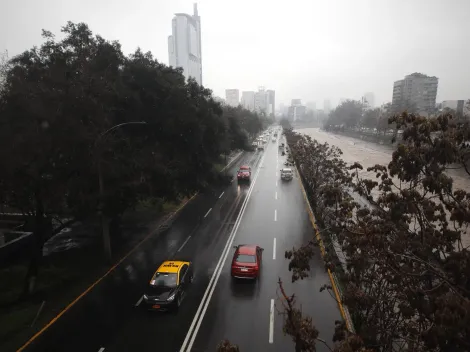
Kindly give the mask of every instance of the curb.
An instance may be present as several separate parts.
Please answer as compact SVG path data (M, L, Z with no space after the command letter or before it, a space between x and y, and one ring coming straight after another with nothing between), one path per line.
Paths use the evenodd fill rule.
M229 167L236 161L239 159L244 152L245 151L241 151L221 170L220 171L219 173L221 173L227 169Z
M342 317L346 323L347 328L349 331L354 333L355 331L349 311L347 307L343 305L342 300L342 294L337 283L338 280L335 274L330 271L330 269L327 269L328 274L335 296ZM307 210L309 215L310 221L313 227L317 241L319 243L322 259L325 255L325 248L320 233L316 224L316 221L309 201L301 178L301 175L297 167L296 163L293 163L297 173L299 182L302 192L305 201L307 205Z
M198 195L198 191L188 199L166 219L163 223L158 226L156 230L152 231L139 242L123 257L115 264L103 275L99 278L91 285L70 303L58 314L53 318L40 330L36 333L25 343L16 351L18 352L22 352L60 318L64 314L69 310L82 298L86 295L96 286L111 273L123 262L132 254L145 242L157 233L155 232L159 230L164 226L164 224L170 221L191 201Z

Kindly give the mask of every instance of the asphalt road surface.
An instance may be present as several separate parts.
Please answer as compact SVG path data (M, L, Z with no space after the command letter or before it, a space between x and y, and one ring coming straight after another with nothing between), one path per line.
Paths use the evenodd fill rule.
M303 281L292 284L287 260L283 258L285 250L304 243L313 236L301 189L296 174L292 181L281 183L279 171L286 159L278 153L278 142L269 141L264 152L246 153L227 170L234 175L240 165L251 165L253 172L251 184L239 185L236 180L228 187L200 194L182 210L169 230L150 239L27 347L26 351L68 352L99 351L156 351L160 352L193 351L215 351L217 345L224 337L239 345L242 352L261 351L294 351L291 338L282 334L283 321L277 283L279 276L283 281L287 293L295 293L304 313L310 315L324 340L331 341L334 330L334 321L341 318L336 303L326 291L320 293L318 288L329 282L318 250L312 262L311 276ZM140 305L144 289L153 273L163 260L182 259L194 261L195 269L194 281L177 313L163 313L147 312ZM233 254L233 244L255 243L264 248L261 278L256 282L233 283L230 277L230 264ZM323 346L318 345L318 350L323 350Z

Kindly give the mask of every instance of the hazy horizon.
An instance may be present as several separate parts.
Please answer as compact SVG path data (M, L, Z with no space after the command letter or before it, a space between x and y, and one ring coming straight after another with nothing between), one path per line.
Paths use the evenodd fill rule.
M256 90L260 86L276 90L276 105L287 104L295 97L305 102L313 101L321 108L325 99L330 99L335 106L340 98L358 99L366 92L374 92L376 105L391 101L393 82L413 72L419 72L440 78L437 101L470 98L470 69L466 62L469 50L465 40L470 30L467 15L470 11L470 1L460 0L440 1L436 0L394 1L360 0L352 2L347 0L323 1L293 0L286 4L265 0L246 1L199 0L198 6L202 29L203 85L213 90L216 96L225 97L225 89ZM4 4L0 24L0 51L9 50L10 57L41 43L41 29L47 29L58 35L62 26L68 21L87 23L94 34L99 34L109 40L119 40L125 53L129 54L139 47L145 51L151 51L159 61L168 64L167 38L171 33L171 20L177 11L192 14L194 1L174 0L170 2L142 0L130 3L123 0L81 1L51 0L45 5L32 0L20 0Z

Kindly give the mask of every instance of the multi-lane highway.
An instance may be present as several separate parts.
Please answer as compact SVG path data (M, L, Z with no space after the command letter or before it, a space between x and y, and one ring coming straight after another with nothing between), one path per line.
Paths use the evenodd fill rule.
M291 338L282 334L283 321L277 283L279 276L283 281L287 293L295 293L304 313L312 316L322 338L331 342L334 330L334 321L341 318L335 300L326 292L319 293L319 288L329 281L318 250L312 262L310 278L293 284L284 251L304 243L313 236L312 230L297 174L292 181L281 182L279 172L286 159L278 152L278 142L269 141L264 151L245 154L227 170L234 175L240 165L251 165L253 172L251 184L239 185L236 180L228 187L200 194L183 209L168 231L147 241L87 294L80 299L47 329L26 347L24 351L160 351L214 351L218 343L225 338L240 346L241 351L293 351ZM167 259L188 259L195 263L195 279L177 314L146 312L140 305L144 288L152 274L161 262ZM264 247L261 277L257 282L232 282L229 274L234 244L253 243ZM318 345L320 351L324 346Z

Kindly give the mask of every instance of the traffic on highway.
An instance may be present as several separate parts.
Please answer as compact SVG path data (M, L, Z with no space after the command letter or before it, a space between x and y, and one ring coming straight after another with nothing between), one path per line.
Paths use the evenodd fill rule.
M311 316L323 339L331 343L334 331L334 321L342 319L336 302L327 292L320 292L320 287L330 283L320 253L316 253L312 259L310 277L293 284L284 254L287 249L300 246L312 238L313 232L296 169L285 167L284 141L280 127L272 126L257 139L257 150L243 153L226 169L233 177L231 185L213 192L201 193L184 207L168 231L153 237L142 245L100 282L75 302L52 324L41 332L26 346L25 351L153 351L166 352L215 351L217 344L225 338L240 346L240 351L292 351L293 347L292 338L283 334L284 321L277 280L282 279L286 293L295 293L304 313Z

